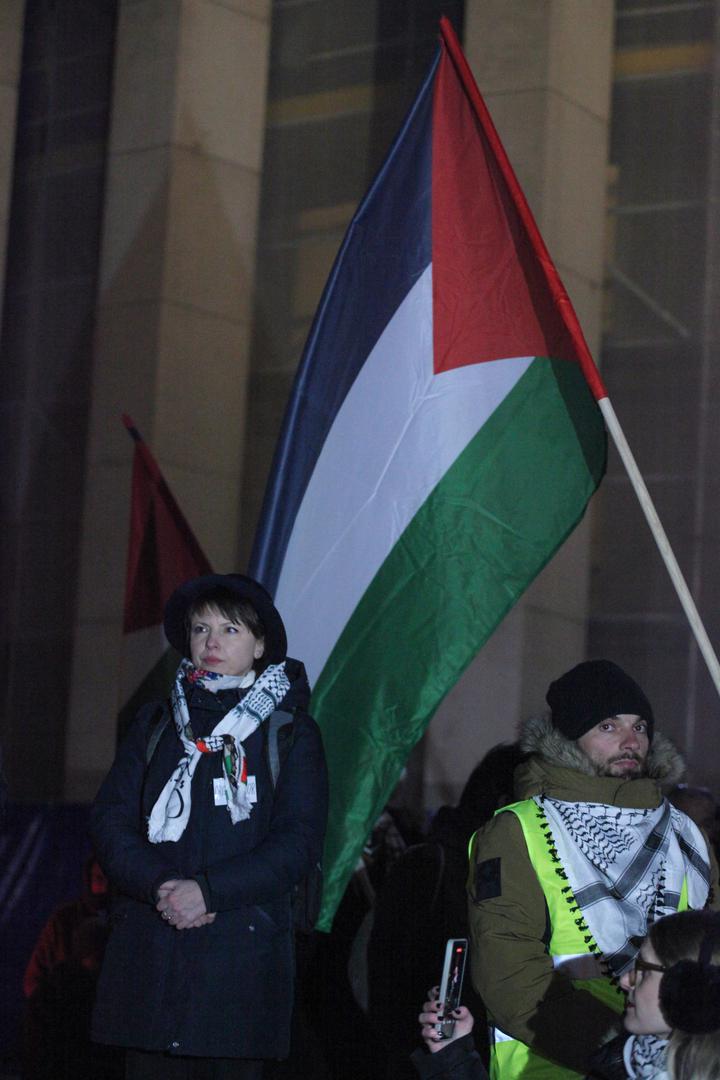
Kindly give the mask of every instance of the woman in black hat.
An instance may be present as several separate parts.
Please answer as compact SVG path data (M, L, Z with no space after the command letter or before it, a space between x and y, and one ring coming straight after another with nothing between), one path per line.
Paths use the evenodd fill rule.
M294 965L292 891L321 857L327 809L327 779L319 729L305 711L310 692L302 663L286 657L287 642L282 619L261 585L244 575L210 575L185 583L171 596L165 611L165 633L182 658L169 701L144 707L120 749L94 804L92 831L99 859L119 894L98 991L92 1034L97 1041L126 1046L128 1079L247 1080L262 1075L262 1060L288 1055ZM288 743L275 783L270 760L277 744L268 742L279 720Z

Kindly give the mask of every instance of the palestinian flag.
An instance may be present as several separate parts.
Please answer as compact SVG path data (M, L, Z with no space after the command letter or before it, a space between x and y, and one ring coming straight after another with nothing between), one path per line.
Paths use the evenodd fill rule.
M153 456L130 418L124 415L122 420L135 442L132 475L131 508L123 624L122 706L118 718L118 736L122 736L142 705L151 700L164 698L169 692L179 661L178 655L168 646L163 630L164 605L176 587L191 578L212 572L210 565L169 488Z
M605 393L576 319L449 23L443 19L438 54L382 168L350 224L319 306L294 386L268 487L251 570L271 589L286 623L291 653L305 660L314 689L312 708L323 732L330 770L331 806L326 855L326 893L319 927L327 929L365 839L435 709L511 607L577 524L605 469L605 427L594 398Z

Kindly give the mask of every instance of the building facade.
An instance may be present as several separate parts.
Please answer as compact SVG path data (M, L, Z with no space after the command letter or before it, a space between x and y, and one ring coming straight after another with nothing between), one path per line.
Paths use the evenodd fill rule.
M11 796L23 800L90 799L113 755L122 666L121 629L132 447L119 419L127 411L143 432L212 564L221 572L245 567L283 408L315 307L346 226L392 139L434 50L440 13L453 22L553 258L564 280L712 637L716 636L714 539L720 499L715 480L717 91L717 0L396 0L171 0L8 0L0 14L0 228L5 453L0 553L5 671L0 737ZM583 523L529 590L441 706L410 765L412 797L430 807L456 795L471 764L496 742L511 740L518 719L542 707L548 681L585 656L607 655L629 668L655 704L658 721L688 752L693 779L720 787L720 770L706 754L719 705L615 454L607 476Z

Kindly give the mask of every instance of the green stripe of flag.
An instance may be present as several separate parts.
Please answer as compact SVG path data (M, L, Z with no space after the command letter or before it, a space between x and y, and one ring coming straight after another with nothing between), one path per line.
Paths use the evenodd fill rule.
M441 701L511 607L577 524L604 471L606 447L604 424L577 363L537 359L436 486L383 563L338 640L318 680L311 704L321 726L331 773L331 798L325 865L329 868L319 928L327 929L360 852L360 846L385 803L408 756Z

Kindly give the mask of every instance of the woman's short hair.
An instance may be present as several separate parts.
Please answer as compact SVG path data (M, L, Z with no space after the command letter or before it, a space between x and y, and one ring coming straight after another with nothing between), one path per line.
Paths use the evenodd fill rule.
M218 611L224 618L246 627L256 639L264 641L265 635L265 628L254 606L248 601L237 596L229 590L219 586L210 589L196 597L188 607L186 615L187 655L190 654L189 642L192 623L202 611L208 608ZM262 657L254 663L255 670L260 670L265 666Z
M660 987L660 1008L672 1028L667 1053L668 1074L673 1080L720 1080L720 913L707 910L682 912L659 920L649 929L649 940L662 966L670 969L663 977ZM701 1011L701 1032L683 1030L683 1023L691 1028Z

